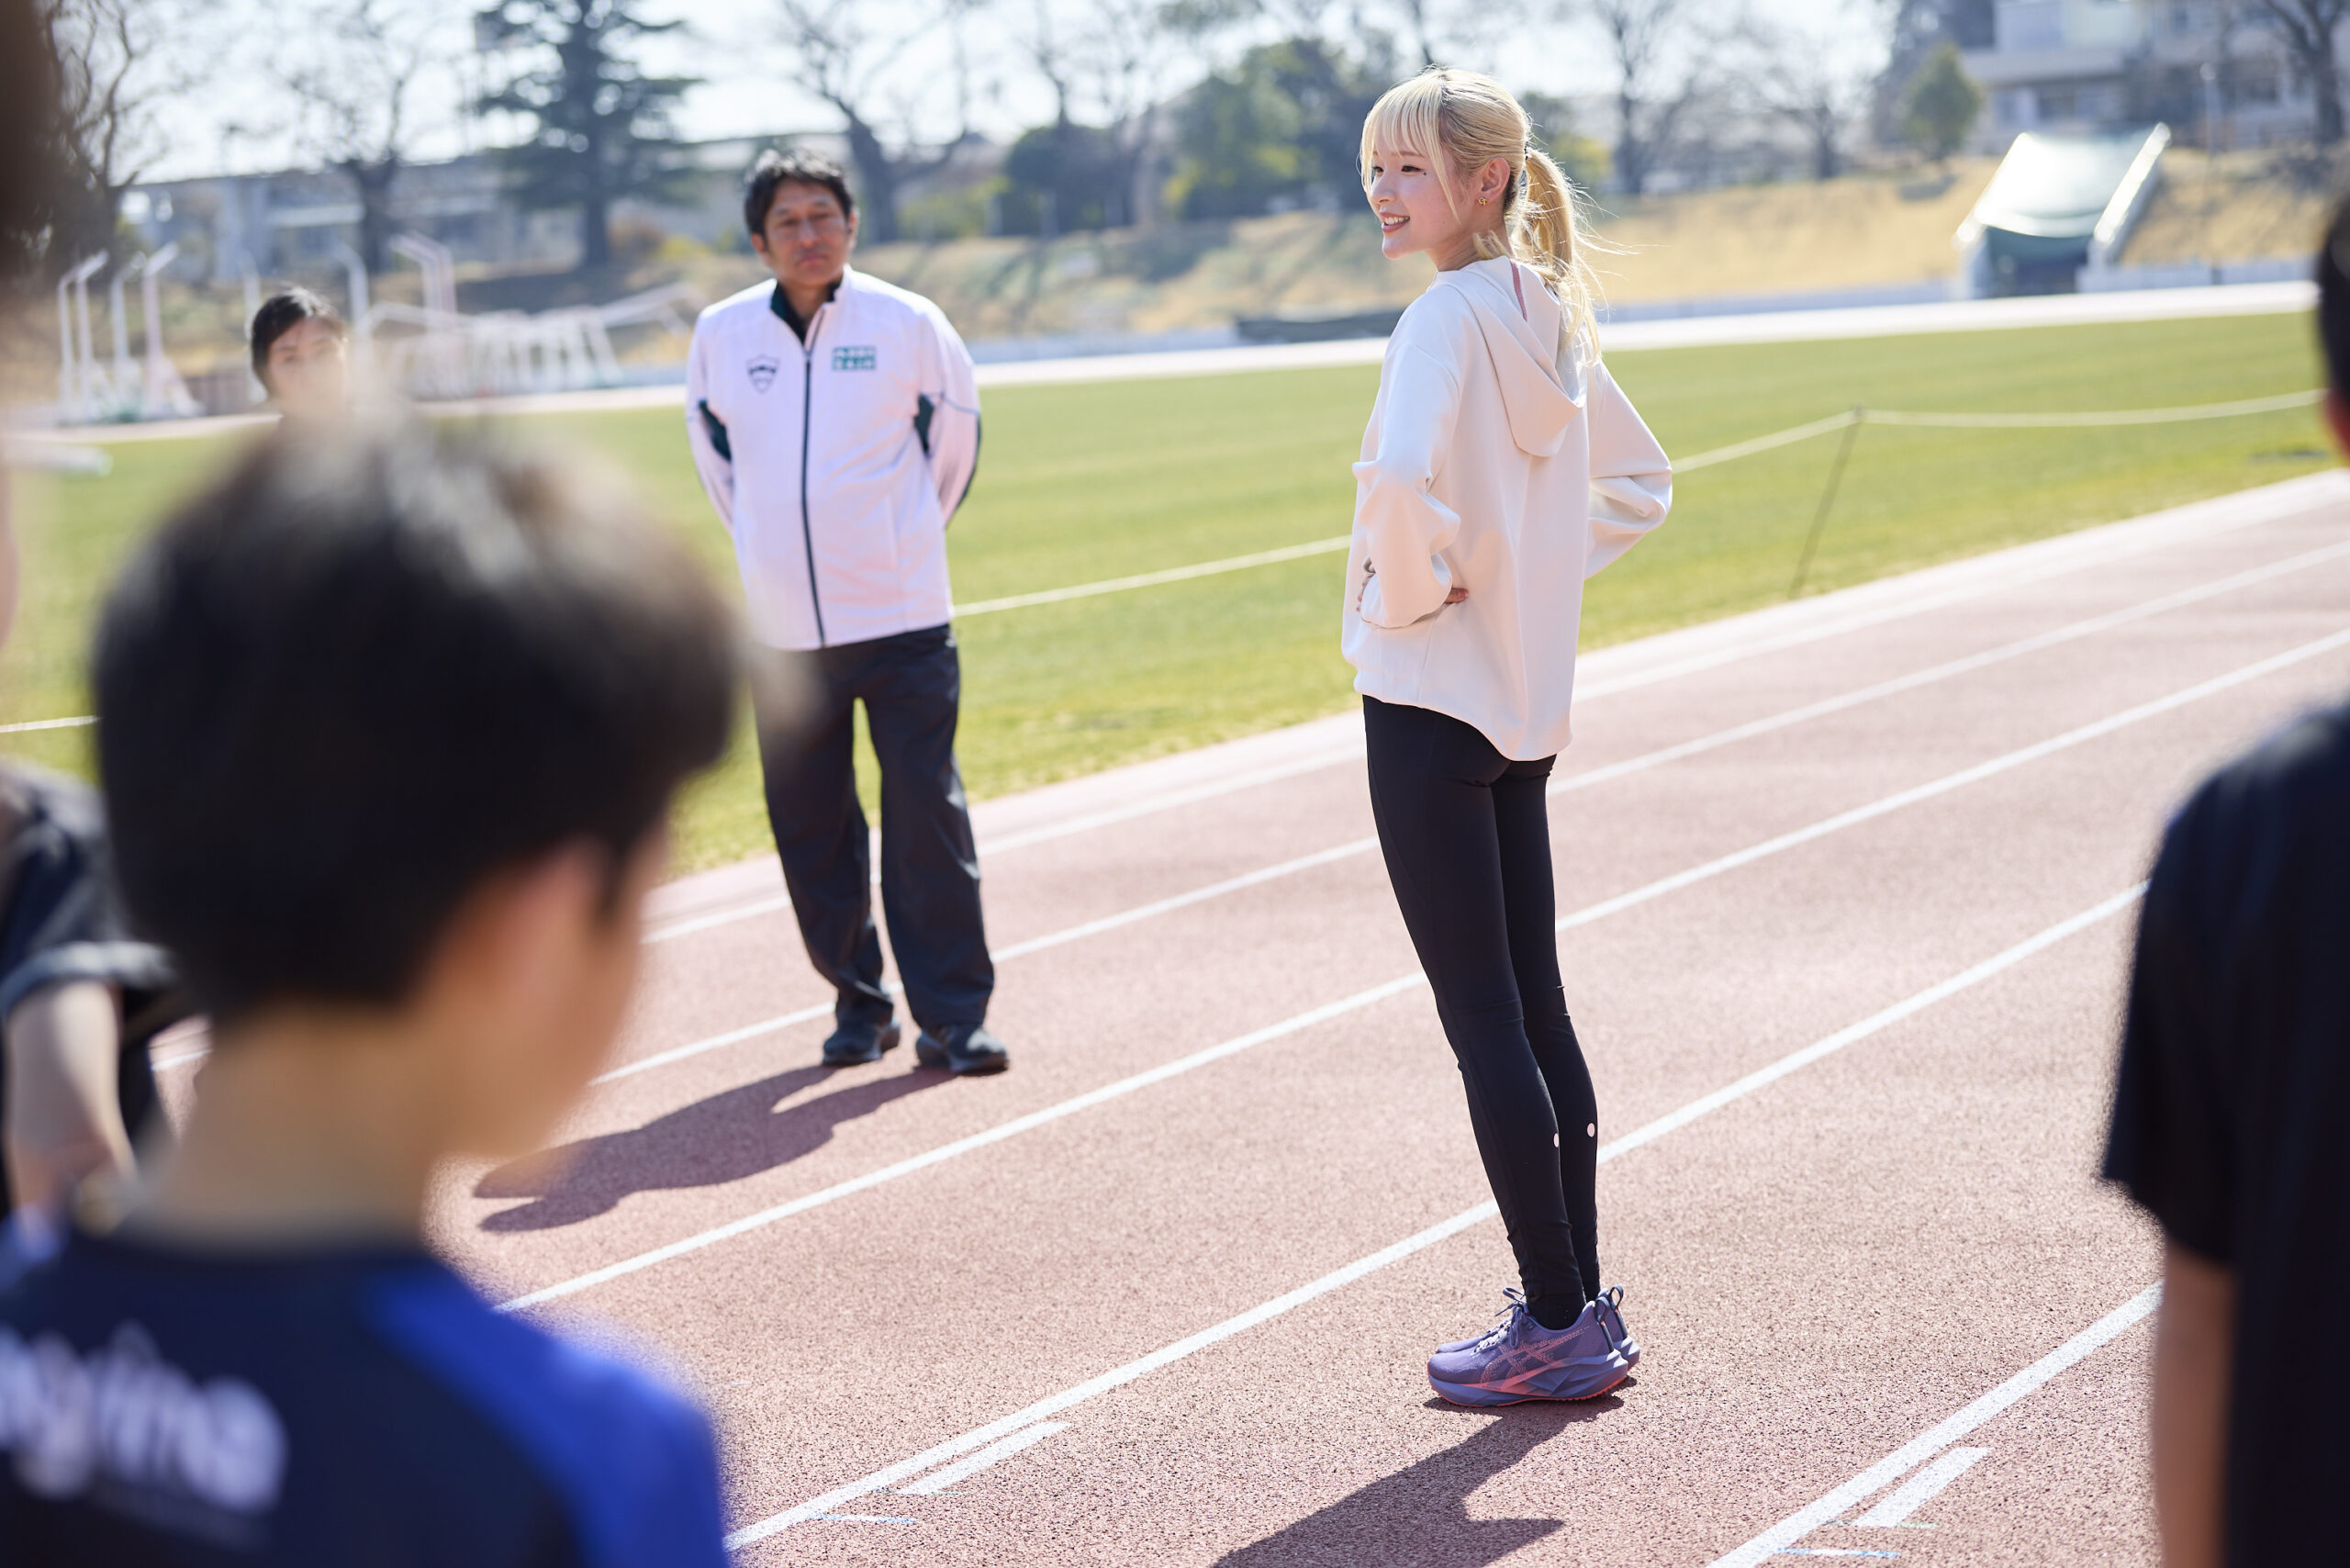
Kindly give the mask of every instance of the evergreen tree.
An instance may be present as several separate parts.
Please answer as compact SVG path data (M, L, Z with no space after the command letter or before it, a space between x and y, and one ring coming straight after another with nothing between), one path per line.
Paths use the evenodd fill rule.
M1982 90L1966 73L1956 45L1947 41L1940 44L1909 83L1902 100L1901 127L1908 140L1940 162L1964 143L1986 103Z
M677 179L671 117L677 101L698 78L646 76L631 56L632 45L681 25L643 19L637 0L504 0L480 16L482 36L502 46L520 45L537 50L543 63L481 99L481 108L527 115L534 123L529 139L505 151L525 206L537 208L577 207L580 219L583 265L596 268L610 262L610 209L623 196L660 194Z

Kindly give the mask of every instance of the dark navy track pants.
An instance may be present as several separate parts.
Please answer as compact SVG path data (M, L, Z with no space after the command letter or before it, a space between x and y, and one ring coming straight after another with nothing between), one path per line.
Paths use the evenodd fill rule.
M869 830L855 788L853 709L862 701L881 778L881 903L912 1016L925 1030L984 1021L994 981L981 913L979 876L967 802L953 749L959 711L959 661L950 627L941 626L801 654L773 654L779 678L753 681L767 809L793 907L811 960L837 991L836 1017L841 1024L884 1022L892 1011L870 899Z

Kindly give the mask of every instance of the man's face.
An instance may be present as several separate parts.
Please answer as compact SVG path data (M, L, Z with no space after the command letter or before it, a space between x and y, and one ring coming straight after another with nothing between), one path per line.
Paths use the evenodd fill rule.
M778 280L789 287L813 289L827 286L843 275L856 233L856 218L845 213L832 191L824 186L788 180L778 185L769 204L762 234L752 237L754 247Z

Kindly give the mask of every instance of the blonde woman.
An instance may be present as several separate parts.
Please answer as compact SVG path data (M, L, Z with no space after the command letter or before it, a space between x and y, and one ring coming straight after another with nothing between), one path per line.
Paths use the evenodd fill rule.
M1428 1362L1430 1384L1449 1401L1477 1406L1595 1397L1621 1382L1639 1355L1620 1315L1621 1289L1603 1292L1595 1250L1596 1100L1562 995L1545 794L1555 756L1567 741L1583 582L1663 521L1671 498L1669 461L1596 355L1592 286L1573 189L1530 138L1528 116L1503 86L1478 73L1434 68L1384 95L1365 121L1362 174L1390 259L1426 252L1439 271L1393 332L1361 453L1342 642L1364 704L1371 804L1390 877L1464 1081L1472 1127L1521 1275L1500 1325L1480 1338L1442 1346Z

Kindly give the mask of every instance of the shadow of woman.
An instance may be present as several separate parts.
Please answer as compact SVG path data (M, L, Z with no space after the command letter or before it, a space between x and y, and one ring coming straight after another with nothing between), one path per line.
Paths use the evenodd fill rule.
M508 1162L482 1176L473 1191L476 1198L532 1200L485 1216L481 1229L499 1233L542 1230L571 1225L602 1215L634 1193L724 1184L755 1176L804 1157L830 1142L837 1126L923 1089L950 1081L948 1073L923 1069L860 1082L795 1103L779 1103L806 1087L833 1076L834 1070L808 1066L721 1092L630 1130L583 1139Z
M1481 1568L1561 1529L1563 1520L1537 1518L1487 1519L1470 1518L1466 1501L1479 1487L1514 1466L1565 1427L1593 1420L1623 1403L1613 1394L1587 1402L1531 1404L1501 1410L1466 1439L1366 1486L1270 1536L1223 1556L1216 1568L1289 1568L1292 1565L1394 1563L1422 1568Z

